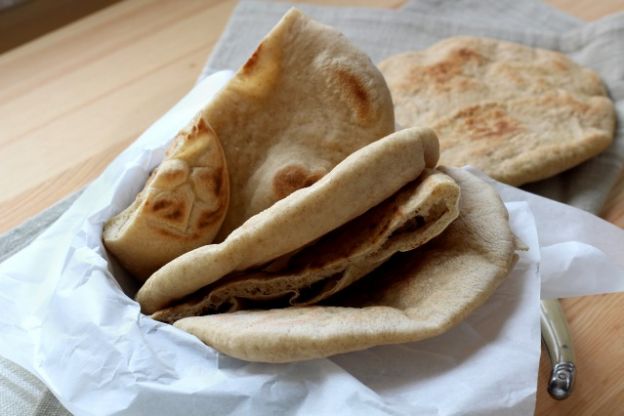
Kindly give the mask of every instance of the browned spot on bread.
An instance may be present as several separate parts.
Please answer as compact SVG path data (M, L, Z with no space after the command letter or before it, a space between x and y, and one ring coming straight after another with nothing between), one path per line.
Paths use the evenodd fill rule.
M367 90L358 77L353 73L343 69L336 69L336 75L347 100L352 105L358 119L363 123L369 122L372 116L373 109L372 105L372 101Z
M210 201L216 198L222 199L226 196L222 194L222 189L226 181L224 177L226 173L223 165L216 167L200 167L194 168L191 176L195 193L202 201Z
M221 188L223 183L223 177L224 169L222 165L209 171L202 171L199 177L201 181L205 181L211 184L210 187L214 192L215 195L220 195Z
M313 184L324 176L324 172L320 171L316 171L309 174L304 183L304 188Z
M213 182L214 180L214 186L216 196L221 194L221 189L223 182L223 174L224 168L225 167L221 166L220 167L216 169L212 177Z
M520 123L516 120L509 116L506 110L497 104L488 104L486 105L477 105L469 107L458 112L455 117L459 122L464 124L463 131L468 138L477 140L485 138L496 139L501 139L522 130Z
M298 165L287 165L276 173L273 180L273 193L278 199L282 199L297 190L311 185L323 176L323 173L318 171L314 172L309 172L305 167Z
M449 81L452 78L460 74L461 72L461 66L460 66L453 62L443 62L424 68L424 74L431 78L435 81L440 83Z
M178 207L177 206L174 210L165 214L164 215L165 218L172 220L180 220L183 215L183 214L182 210Z
M205 210L199 215L197 222L197 227L200 229L210 226L214 223L220 219L223 204L220 204L219 208L215 211Z
M173 204L173 201L162 199L153 204L152 209L153 212L165 209L169 207Z
M201 167L199 168L195 168L194 170L194 174L197 178L200 181L204 183L211 183L216 182L216 177L215 177L217 174L215 169L205 168L206 167ZM220 171L222 169L216 169Z
M259 61L260 54L263 46L263 43L261 42L253 53L243 66L241 70L242 73L246 75L250 74L255 68L257 65Z
M485 61L484 57L474 50L466 47L450 50L445 58L431 65L421 66L414 67L407 78L408 82L413 83L417 81L422 82L423 78L438 88L443 87L449 82L463 73L464 66L470 62L481 63Z
M477 81L471 78L461 78L457 80L457 87L456 85L457 90L461 92L465 91L469 91L472 89L479 88L481 84Z
M478 61L479 62L483 61L484 57L473 49L465 47L461 47L453 51L450 55L455 59L461 62L466 62L472 60Z
M148 201L145 207L147 212L162 219L167 220L171 223L182 223L185 219L185 214L188 209L184 200L178 200L160 197L151 203Z

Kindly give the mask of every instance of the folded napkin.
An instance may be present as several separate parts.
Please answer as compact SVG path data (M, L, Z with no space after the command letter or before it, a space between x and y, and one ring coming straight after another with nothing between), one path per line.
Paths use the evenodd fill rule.
M450 4L442 1L426 0L409 2L401 10L384 10L357 8L320 7L297 4L305 13L318 20L338 28L377 62L389 55L409 49L422 49L443 38L460 34L487 36L562 51L581 64L594 68L600 73L617 105L618 129L616 141L606 152L581 166L551 179L527 186L527 190L597 213L622 168L624 155L624 14L615 15L587 25L538 2L460 0ZM291 5L282 3L244 1L239 4L203 72L202 77L221 69L234 69L240 66L253 50L261 39ZM42 384L20 367L0 358L0 414L32 414L63 415L68 414ZM75 194L0 238L0 262L29 243L39 233L58 218L76 198Z

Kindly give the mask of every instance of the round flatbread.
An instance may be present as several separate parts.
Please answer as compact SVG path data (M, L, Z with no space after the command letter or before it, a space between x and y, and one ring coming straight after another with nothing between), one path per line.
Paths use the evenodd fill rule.
M366 55L357 48L343 35L334 29L309 19L296 9L291 9L262 41L249 59L204 111L204 115L217 134L224 148L231 181L231 197L229 210L217 238L219 242L249 218L298 189L311 185L352 152L395 131L394 112L389 91L381 73Z
M457 37L444 40L423 51L404 53L387 58L379 66L387 81L393 97L397 122L402 126L430 126L439 135L441 152L440 163L447 166L474 165L501 182L518 185L543 179L573 167L603 151L613 140L615 121L614 108L599 77L594 71L580 66L560 53L487 38Z
M515 260L515 239L509 227L507 212L502 202L492 187L468 172L457 169L446 169L447 173L461 186L460 216L439 236L420 248L394 257L374 272L328 301L328 305L265 310L254 310L186 318L177 321L174 325L196 336L208 345L223 353L245 360L267 362L286 362L316 358L363 349L377 345L417 341L443 333L461 321L472 311L486 301L509 272Z

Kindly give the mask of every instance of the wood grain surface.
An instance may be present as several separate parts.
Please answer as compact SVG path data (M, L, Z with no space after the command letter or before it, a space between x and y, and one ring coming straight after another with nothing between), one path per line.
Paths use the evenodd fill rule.
M232 0L206 0L168 1L125 0L0 56L0 214L0 233L8 230L85 185L100 173L109 162L190 89L211 50L224 28L236 2ZM575 392L568 400L557 402L546 394L547 356L543 353L539 376L536 415L623 415L624 392L624 327L620 318L624 315L624 293L563 300L577 352L578 376ZM624 9L623 0L549 0L552 5L585 20L593 20ZM624 176L612 192L601 216L624 228ZM317 0L312 3L332 5L359 5L396 8L401 6L403 0Z

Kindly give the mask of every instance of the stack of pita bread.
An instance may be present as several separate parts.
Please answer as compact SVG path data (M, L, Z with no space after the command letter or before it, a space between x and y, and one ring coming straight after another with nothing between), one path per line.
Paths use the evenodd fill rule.
M485 301L509 272L521 245L512 234L503 202L488 184L463 169L437 167L439 158L456 165L448 151L466 125L484 137L497 138L512 164L534 156L533 149L542 145L546 134L539 126L528 132L536 116L528 108L561 114L550 133L561 136L571 132L584 143L604 137L611 121L599 119L607 113L598 81L566 60L560 62L578 82L573 93L548 94L555 82L544 69L540 90L527 88L527 97L510 96L511 92L492 92L493 101L483 102L476 99L490 83L454 78L470 67L475 80L499 72L520 77L524 72L510 66L494 71L481 65L465 45L451 54L458 63L442 63L404 96L392 89L399 121L411 127L395 132L393 102L384 78L368 58L339 33L292 10L281 19L235 76L178 139L133 205L107 223L103 237L110 252L139 277L150 276L136 295L143 312L197 336L206 344L232 356L250 361L281 362L317 358L377 345L421 340L447 331ZM393 66L392 59L382 65L393 87L410 84L392 77L410 65ZM142 235L156 248L154 259L130 248ZM512 48L489 47L487 58L493 61L519 52ZM505 172L500 153L486 160L491 172ZM521 138L505 143L503 131L516 131ZM518 140L526 140L524 159L515 154ZM562 121L576 112L589 115L581 121ZM424 54L417 62L427 66L438 58ZM453 88L468 92L465 99L454 96ZM154 238L154 229L164 236L175 233L176 238ZM154 212L160 212L164 225L154 222ZM207 140L202 145L192 139L199 134ZM586 156L592 145L579 145ZM570 155L571 144L559 153ZM468 106L454 112L453 104ZM543 172L546 164L533 163Z

